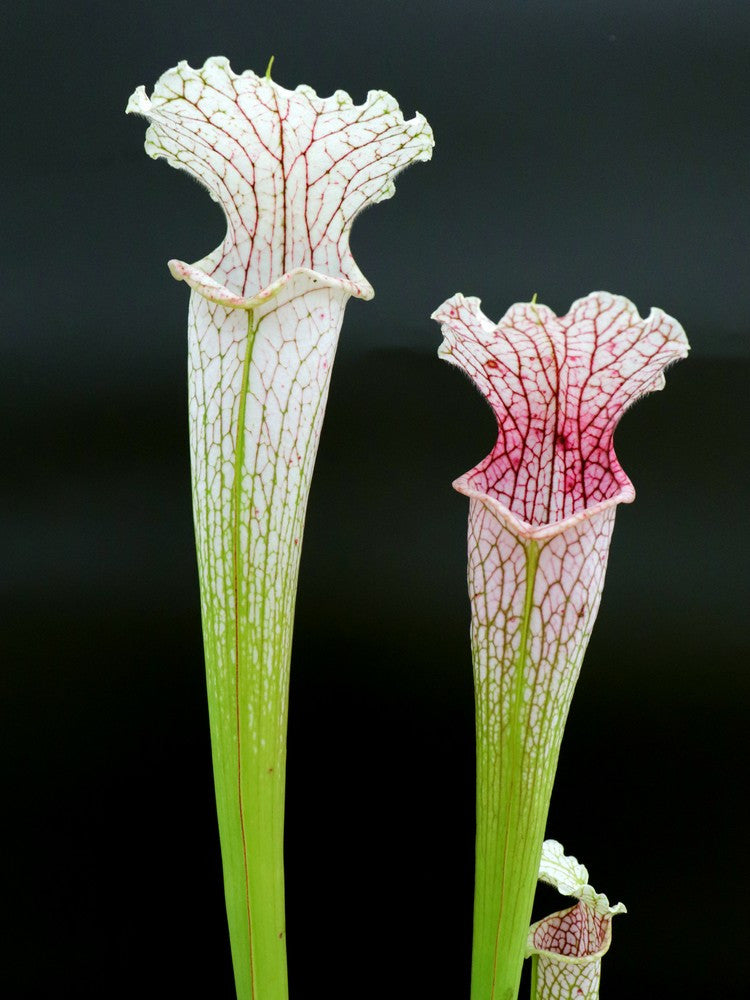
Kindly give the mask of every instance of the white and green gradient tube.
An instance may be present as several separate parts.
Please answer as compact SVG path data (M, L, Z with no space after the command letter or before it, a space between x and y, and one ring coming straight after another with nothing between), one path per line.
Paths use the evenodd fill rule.
M227 909L238 1000L284 1000L287 996L283 848L287 708L293 620L305 512L340 327L348 297L370 298L374 293L351 256L347 240L353 219L363 207L393 195L393 175L414 161L429 159L433 143L430 128L420 114L406 123L392 97L373 90L359 107L342 90L325 99L304 85L291 92L249 71L237 76L225 59L214 58L197 70L183 63L161 76L150 98L138 87L127 108L150 119L145 150L199 179L225 210L228 232L222 245L194 266L171 260L172 275L191 286L189 318L189 403L193 495L213 761Z

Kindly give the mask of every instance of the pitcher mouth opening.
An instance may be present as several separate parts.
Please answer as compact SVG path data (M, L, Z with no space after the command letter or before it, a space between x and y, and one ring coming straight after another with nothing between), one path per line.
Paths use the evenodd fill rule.
M559 938L567 948L571 939L576 937L572 927L580 916L584 904L580 903L543 919L534 924L530 930L527 955L535 954L553 960L554 962L581 966L600 961L610 948L612 940L612 915L607 914L600 916L595 920L588 920L589 934L586 946L574 952L567 952L553 949Z
M472 473L470 472L455 480L452 485L456 491L487 507L519 537L530 540L548 540L564 532L593 518L597 515L622 503L631 503L635 498L635 490L629 480L613 496L587 506L563 518L537 524L532 523L522 518L501 500L489 493L476 488L471 481Z
M245 296L232 291L217 281L198 265L191 265L176 259L168 261L169 271L176 280L185 282L195 291L208 300L229 309L235 308L249 310L256 309L276 297L285 287L296 279L301 279L303 283L312 287L317 286L338 289L346 295L364 299L371 299L375 293L367 281L360 283L327 275L308 268L301 267L290 270L252 296Z

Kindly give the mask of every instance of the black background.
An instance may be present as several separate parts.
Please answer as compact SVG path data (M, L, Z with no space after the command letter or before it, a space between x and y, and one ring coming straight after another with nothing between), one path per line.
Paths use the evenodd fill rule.
M225 54L235 69L263 71L272 53L277 83L347 90L360 102L370 87L393 92L407 115L422 110L435 130L435 159L400 176L396 197L366 213L355 226L352 250L378 297L348 305L310 505L299 593L290 710L287 825L288 939L292 998L467 997L471 931L473 787L472 687L464 574L466 503L449 485L493 444L493 417L465 379L435 358L440 333L428 314L455 290L480 296L491 317L534 294L558 312L596 287L627 295L645 312L656 304L683 322L694 349L669 375L666 389L625 416L617 451L639 494L635 506L620 508L603 603L569 720L548 829L587 864L596 888L628 903L604 966L604 998L739 996L747 934L747 481L750 171L750 6L737 2L330 2L21 4L3 26L2 456L1 535L5 916L0 977L6 997L233 996L214 812L190 507L185 386L186 287L169 279L167 258L199 259L224 235L221 213L197 184L143 155L144 121L123 116L128 94L179 61ZM559 907L552 892L540 896L539 915Z

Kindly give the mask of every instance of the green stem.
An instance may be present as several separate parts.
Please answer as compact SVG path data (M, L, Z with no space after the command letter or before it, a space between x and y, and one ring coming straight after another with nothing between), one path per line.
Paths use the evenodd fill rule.
M477 821L472 979L471 1000L513 1000L517 997L537 877L554 770L544 775L536 774L527 757L529 705L524 697L536 576L539 558L539 543L531 539L526 542L526 573L524 607L519 627L520 641L512 676L509 706L499 704L501 687L489 681L492 664L497 662L489 643L488 630L474 630L474 644L477 745Z

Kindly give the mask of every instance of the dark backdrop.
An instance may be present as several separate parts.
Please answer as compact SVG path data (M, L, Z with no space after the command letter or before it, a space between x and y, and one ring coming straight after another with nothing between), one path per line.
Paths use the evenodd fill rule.
M310 507L299 594L290 713L287 852L289 961L293 999L468 996L473 836L472 688L464 575L466 501L449 488L493 443L492 416L464 378L435 358L440 333L428 314L456 289L481 296L490 316L532 295L562 313L572 300L598 287L630 296L644 313L657 304L685 324L694 352L668 374L667 389L626 415L616 444L639 493L636 505L620 509L603 602L566 733L548 831L588 864L596 888L628 903L603 969L605 998L739 996L747 934L747 481L750 171L750 8L744 0L591 2L385 2L27 3L6 17L3 29L2 456L2 636L5 916L0 974L6 997L232 997L214 814L190 509L185 386L186 288L169 279L167 258L197 259L220 241L224 222L205 191L143 153L144 121L123 116L128 94L183 58L197 66L214 53L260 73L275 53L274 79L288 87L307 82L324 95L341 86L360 101L370 87L391 90L408 116L419 108L435 128L435 158L399 178L396 198L363 215L354 229L353 249L378 298L348 306ZM540 901L541 914L558 906L552 892Z

